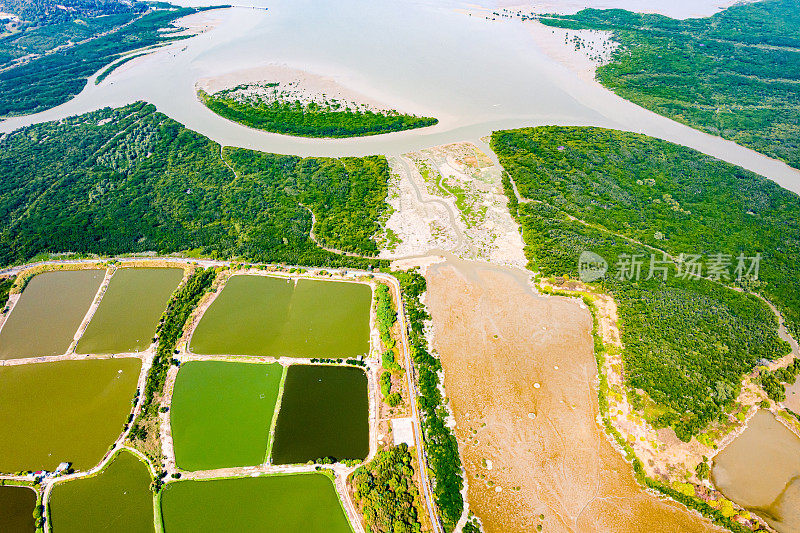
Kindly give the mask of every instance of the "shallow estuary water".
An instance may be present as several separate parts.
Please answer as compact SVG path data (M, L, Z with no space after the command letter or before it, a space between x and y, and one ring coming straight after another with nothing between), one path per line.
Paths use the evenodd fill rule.
M463 13L467 3L431 0L403 3L381 0L367 3L300 0L245 0L241 7L202 13L188 19L215 22L216 28L129 63L97 86L92 79L78 97L50 111L0 122L0 134L31 123L57 119L106 106L116 106L142 99L153 103L165 114L221 143L271 152L304 155L332 155L395 154L451 142L476 139L498 129L549 124L596 125L636 131L684 144L768 176L789 189L800 191L800 171L749 150L660 117L620 98L592 82L585 81L547 55L532 37L530 24L516 21L490 21ZM289 137L253 130L215 115L196 100L194 85L198 80L267 65L283 65L322 76L393 108L440 118L438 126L414 131L355 139L324 140ZM714 13L719 2L704 1L686 10L687 2L678 3L673 14ZM211 3L204 0L185 0L186 4Z

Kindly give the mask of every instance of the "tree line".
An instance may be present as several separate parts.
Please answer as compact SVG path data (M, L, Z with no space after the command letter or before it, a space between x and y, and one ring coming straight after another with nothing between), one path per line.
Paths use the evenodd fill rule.
M619 9L609 10L586 9L574 15L549 15L538 18L542 23L563 28L613 31L613 38L619 45L612 53L610 62L599 67L595 73L598 81L621 96L646 108L695 128L733 141L784 161L800 169L800 9L797 0L765 0L758 2L738 4L707 18L676 20L662 15L633 13Z
M798 331L800 303L797 299L798 265L791 252L800 242L797 219L800 214L800 198L766 179L687 148L636 134L596 128L564 127L541 127L493 133L492 147L522 196L535 202L518 203L515 212L522 229L530 266L545 276L579 277L579 257L583 251L594 251L608 262L608 273L593 284L612 295L618 303L625 378L632 404L649 413L655 427L671 426L684 441L725 415L740 392L742 376L764 361L774 360L789 352L789 346L777 336L778 319L759 298L735 288L759 291L780 309L793 333ZM718 252L735 258L740 253L762 254L759 280L706 279L711 257ZM650 260L664 261L660 249L677 259L681 253L701 255L702 278L682 277L675 262L668 260L650 277ZM644 261L639 276L626 276L620 258L638 256ZM505 191L512 194L510 180Z
M194 256L317 266L371 268L384 264L383 260L340 255L323 250L310 237L312 209L316 216L315 236L326 246L369 256L377 255L377 246L372 238L379 230L377 219L387 208L388 166L385 157L345 158L305 158L262 153L243 149L225 148L157 112L152 105L138 103L116 109L105 109L56 122L35 125L15 131L0 141L0 264L22 263L41 253L73 252L106 255L151 251L163 254L179 253Z

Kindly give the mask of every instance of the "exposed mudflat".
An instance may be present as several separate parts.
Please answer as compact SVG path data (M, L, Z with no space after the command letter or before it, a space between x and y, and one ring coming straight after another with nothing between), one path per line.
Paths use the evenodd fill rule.
M595 359L592 351L591 316L578 300L534 295L526 282L527 274L474 263L437 263L427 268L428 290L427 303L434 320L434 346L441 358L445 373L445 387L457 422L456 432L468 478L468 500L472 511L480 517L487 532L535 531L540 523L545 531L637 531L662 532L718 530L709 522L676 503L660 499L642 490L633 477L632 468L608 441L595 420L598 414Z

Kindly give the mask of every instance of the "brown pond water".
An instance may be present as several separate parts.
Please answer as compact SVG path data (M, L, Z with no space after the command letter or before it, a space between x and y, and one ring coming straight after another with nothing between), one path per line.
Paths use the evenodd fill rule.
M715 484L727 497L764 518L772 527L781 532L800 532L800 439L780 422L770 412L760 410L749 420L747 428L715 457L712 478Z
M76 270L68 271L47 272L35 276L28 284L8 318L0 333L0 359L13 359L43 356L61 355L66 351L91 304L94 297L104 277L105 270Z
M35 491L29 487L17 486L0 486L0 531L7 533L33 533L35 529L35 525L33 517L33 513L37 500L37 495Z
M86 470L96 465L119 435L129 414L141 367L141 360L134 358L96 360L71 360L0 367L0 472L12 473L29 470L54 470L62 462L70 462L75 470Z
M608 441L596 422L599 409L595 382L597 374L591 335L591 315L575 299L535 296L524 282L530 273L513 274L506 270L463 262L430 266L427 274L428 288L427 302L434 322L434 347L440 355L445 373L445 386L457 424L456 433L469 482L468 499L472 511L481 518L487 533L532 532L541 524L544 531L597 532L693 532L718 530L711 523L674 502L661 500L643 490L634 480L632 468Z

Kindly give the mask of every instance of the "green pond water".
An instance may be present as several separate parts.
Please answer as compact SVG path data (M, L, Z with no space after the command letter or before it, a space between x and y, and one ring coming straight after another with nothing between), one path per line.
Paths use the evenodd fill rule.
M204 481L184 481L168 484L163 490L161 496L161 508L166 533L189 532L238 532L301 533L352 533L331 479L322 474L298 474Z
M274 464L303 463L325 457L332 457L338 460L366 458L369 450L368 398L366 373L359 368L316 365L294 365L288 368L276 429L272 458Z
M142 361L134 358L120 359L64 361L0 367L0 472L13 472L42 469L52 471L62 462L72 462L74 470L84 470L95 466L120 434L130 412Z
M104 296L76 349L76 353L92 353L107 354L132 352L145 350L152 342L160 316L164 311L171 295L183 277L183 270L175 268L121 268L114 273Z
M7 533L33 533L35 530L35 525L33 517L33 513L37 498L36 492L30 488L26 487L10 486L0 486L0 531Z
M184 470L207 470L227 467L256 465L264 463L269 438L269 434L279 390L283 369L279 364L257 364L210 361L196 362L182 364L175 383L170 416L177 465Z
M222 292L205 313L191 339L191 350L200 354L228 354L262 356L314 357L329 358L354 356L367 353L369 349L369 315L371 303L371 288L367 285L356 283L302 280L296 283L275 277L253 276L234 276L227 283Z
M748 422L747 428L715 456L712 472L712 479L715 485L726 497L761 516L778 532L800 532L800 439L780 422L769 411L759 410Z
M28 284L5 324L0 332L0 358L5 360L31 357L61 355L66 351L91 304L94 297L104 277L105 270L77 270L69 271L46 272L35 276Z
M97 476L55 484L50 498L49 505L53 533L113 532L140 533L150 533L154 532L153 495L150 489L151 477L146 465L133 454L127 451L121 451Z

